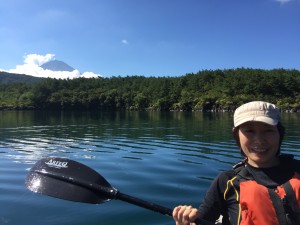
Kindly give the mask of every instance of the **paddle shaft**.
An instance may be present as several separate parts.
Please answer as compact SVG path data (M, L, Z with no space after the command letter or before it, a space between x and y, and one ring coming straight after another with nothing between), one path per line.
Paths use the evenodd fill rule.
M144 200L133 197L129 195L118 192L118 194L116 196L117 199L133 204L150 210L157 212L164 215L171 216L172 216L172 212L173 210L160 205L155 204ZM205 220L198 218L197 218L195 222L198 225L214 225L214 223L209 222Z
M159 213L165 215L172 216L172 210L168 208L146 201L142 200L120 192L119 191L116 197L118 199L135 205L151 210Z

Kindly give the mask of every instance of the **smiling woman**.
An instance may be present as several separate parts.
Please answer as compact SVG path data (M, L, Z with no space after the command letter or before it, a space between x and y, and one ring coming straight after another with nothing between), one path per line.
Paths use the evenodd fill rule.
M247 157L247 161L251 166L258 167L271 167L279 164L278 157L277 157L280 152L280 145L284 135L284 130L280 122L280 111L273 104L262 102L251 102L253 103L246 104L238 108L235 113L233 133L236 141L241 150L242 154Z
M275 166L279 164L279 160L277 154L279 147L279 132L276 126L268 125L261 122L248 122L241 125L239 129L239 139L241 148L243 152L247 157L247 161L251 166L259 168Z
M243 105L236 109L234 116L234 122L233 135L245 158L244 160L234 166L232 170L223 172L215 179L208 192L199 210L188 206L179 206L174 208L173 215L177 225L185 225L191 223L198 217L214 222L221 214L223 217L223 225L241 224L245 225L256 224L274 225L285 224L300 224L300 219L299 209L300 205L300 198L297 194L300 190L300 162L294 159L289 155L280 155L280 147L284 134L284 129L280 121L280 110L274 105L268 102L254 101Z

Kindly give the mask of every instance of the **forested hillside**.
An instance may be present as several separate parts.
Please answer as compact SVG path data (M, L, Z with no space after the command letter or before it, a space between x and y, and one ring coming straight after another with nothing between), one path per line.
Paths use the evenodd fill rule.
M35 109L80 110L189 110L233 110L242 103L253 100L265 100L276 104L284 110L291 110L296 111L300 109L300 71L296 70L287 70L281 69L271 70L243 69L204 71L179 77L149 77L137 76L102 78L89 78L91 79L80 78L71 80L45 79L37 83L32 84L18 83L0 85L0 107L3 109Z
M0 71L0 84L6 84L15 83L19 83L19 82L28 84L40 82L40 81L44 79L42 78L27 75L19 74L7 73L7 72Z

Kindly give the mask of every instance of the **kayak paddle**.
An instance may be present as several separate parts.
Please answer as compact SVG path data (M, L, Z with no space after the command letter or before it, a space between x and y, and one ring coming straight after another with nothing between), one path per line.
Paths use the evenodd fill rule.
M172 216L172 209L168 208L136 198L132 196L122 193L110 185L107 180L94 170L78 162L64 158L52 157L48 157L40 160L30 169L25 181L26 188L34 192L39 193L66 200L94 204L98 204L117 199L123 201L160 213L168 216ZM212 225L214 224L199 218L195 222L200 225Z

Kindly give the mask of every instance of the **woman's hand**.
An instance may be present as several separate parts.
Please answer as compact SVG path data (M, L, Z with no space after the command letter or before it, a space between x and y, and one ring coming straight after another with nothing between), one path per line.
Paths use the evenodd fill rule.
M181 205L176 207L175 207L173 211L173 217L176 223L176 225L194 225L196 224L192 222L198 217L199 213L199 212L197 208L193 208L192 206Z

